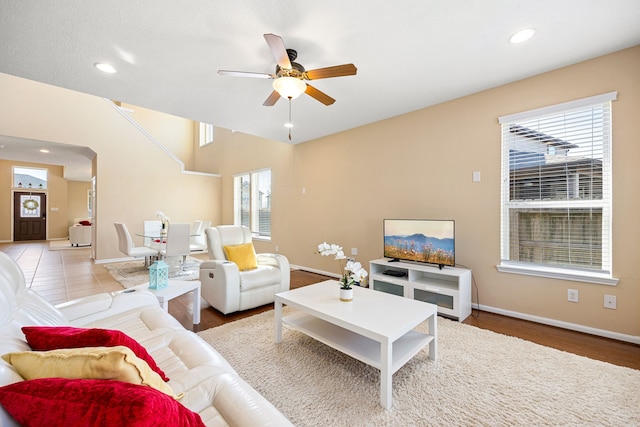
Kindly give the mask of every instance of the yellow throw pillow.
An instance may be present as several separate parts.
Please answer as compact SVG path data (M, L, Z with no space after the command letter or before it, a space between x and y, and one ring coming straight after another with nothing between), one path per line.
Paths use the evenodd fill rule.
M228 260L237 264L239 270L242 271L249 270L257 268L257 261L255 251L252 242L248 243L236 245L224 246L223 247L226 256Z
M91 347L45 351L27 351L4 354L2 358L13 366L24 379L51 378L55 377L71 379L105 379L122 381L129 383L149 386L176 398L182 397L176 396L171 388L157 373L152 370L146 362L135 355L132 350L124 346L116 346L114 347Z

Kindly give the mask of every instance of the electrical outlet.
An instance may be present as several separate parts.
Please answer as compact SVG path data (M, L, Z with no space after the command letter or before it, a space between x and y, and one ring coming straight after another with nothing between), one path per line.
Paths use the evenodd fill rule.
M358 255L358 249L356 248L351 248L351 255L356 256Z
M577 303L579 300L579 294L578 290L574 289L568 289L567 295L567 299L569 302L573 302Z
M275 247L275 252L278 252L279 250L279 248L277 244Z
M616 309L617 301L617 300L616 296L612 295L604 295L604 307L607 308L612 309Z

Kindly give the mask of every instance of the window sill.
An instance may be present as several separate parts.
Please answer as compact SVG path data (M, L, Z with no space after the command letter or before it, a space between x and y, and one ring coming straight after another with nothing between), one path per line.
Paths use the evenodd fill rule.
M582 282L592 283L611 286L616 286L619 280L608 275L604 274L593 273L576 270L560 269L549 268L507 263L502 263L496 266L497 270L501 272L550 278Z

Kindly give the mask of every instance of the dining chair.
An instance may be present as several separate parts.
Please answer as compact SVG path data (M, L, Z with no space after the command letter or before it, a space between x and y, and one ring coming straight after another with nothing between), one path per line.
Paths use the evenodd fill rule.
M191 226L190 235L190 251L192 252L203 251L207 249L206 240L205 241L204 230L205 222L199 220L195 220ZM207 222L210 224L210 221Z
M143 245L151 248L157 250L161 250L162 236L161 238L162 222L159 220L144 220L143 223ZM156 238L153 236L159 236Z
M123 253L131 257L137 258L144 257L145 259L145 266L148 266L152 257L158 256L158 251L153 249L142 246L140 247L136 247L126 226L124 223L114 222L114 225L116 229L119 243L119 250Z
M186 258L190 252L190 224L186 223L170 223L167 232L166 243L160 252L163 258L170 257L175 257L182 256L182 268L184 270Z

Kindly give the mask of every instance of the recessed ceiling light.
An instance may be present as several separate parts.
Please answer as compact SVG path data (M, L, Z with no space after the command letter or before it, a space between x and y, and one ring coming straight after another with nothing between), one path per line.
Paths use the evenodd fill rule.
M49 153L51 152L47 149L40 149L39 151L42 153Z
M117 71L112 65L105 63L95 63L94 66L101 71L111 74L116 73Z
M293 126L293 123L286 123L283 125L287 128L293 128L294 124Z
M536 31L536 30L532 28L528 28L528 29L521 30L515 33L510 37L509 41L514 44L516 44L524 42L532 38Z

